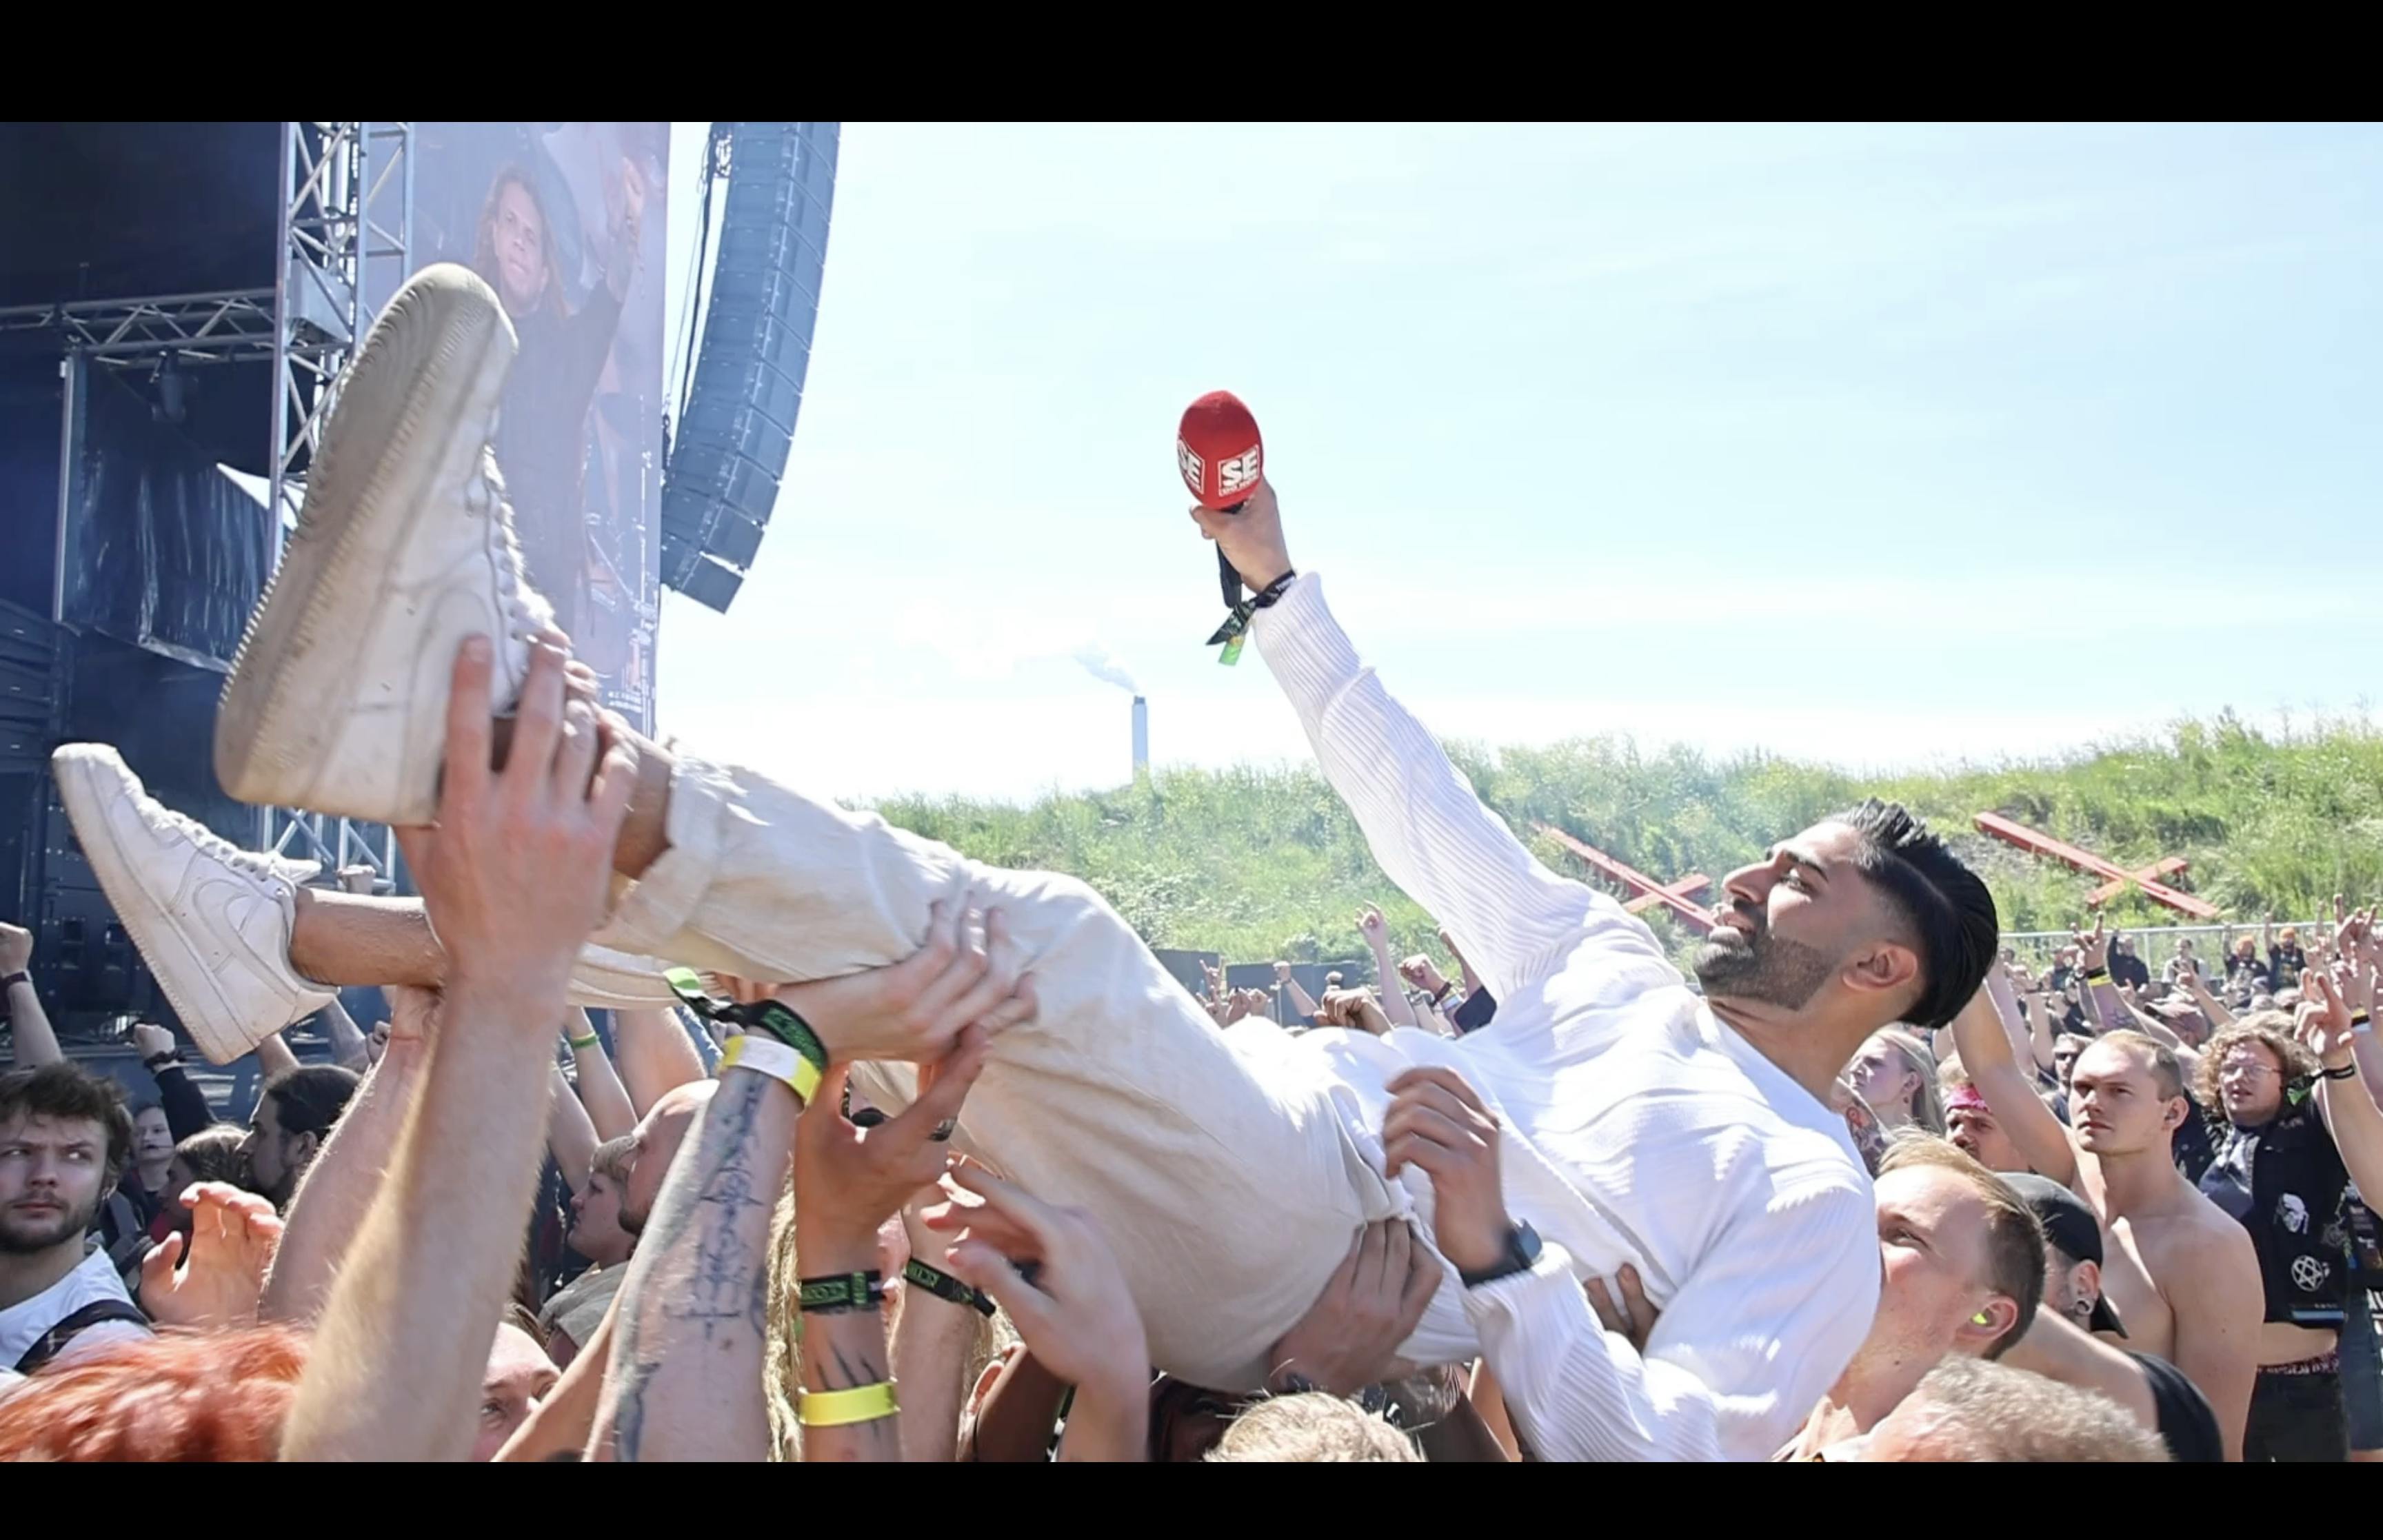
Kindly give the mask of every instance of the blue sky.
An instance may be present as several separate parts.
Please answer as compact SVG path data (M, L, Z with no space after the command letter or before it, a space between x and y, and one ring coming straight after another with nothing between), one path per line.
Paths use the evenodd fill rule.
M831 795L947 791L1015 797L1126 778L1129 702L1068 659L1087 643L1114 648L1151 696L1154 758L1205 764L1304 758L1299 728L1254 652L1229 671L1198 645L1219 617L1212 559L1191 527L1170 455L1176 416L1201 391L1233 388L1259 416L1292 548L1389 684L1438 732L1504 744L1605 733L1884 767L2044 755L2229 706L2264 721L2364 709L2382 602L2383 129L2319 128L1068 127L846 124L816 347L784 490L753 575L725 618L669 596L660 647L663 730ZM672 241L689 249L699 124L679 128Z

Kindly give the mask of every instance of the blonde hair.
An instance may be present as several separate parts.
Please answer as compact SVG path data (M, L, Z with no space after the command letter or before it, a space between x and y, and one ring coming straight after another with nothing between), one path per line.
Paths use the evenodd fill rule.
M2223 1061L2231 1050L2249 1042L2264 1048L2275 1058L2280 1076L2286 1082L2315 1075L2318 1066L2307 1049L2292 1036L2292 1018L2281 1011L2272 1010L2248 1015L2212 1038L2202 1053L2193 1078L2193 1090L2204 1107L2219 1108Z
M1904 1404L1920 1425L1915 1432L1936 1460L1969 1462L2169 1462L2170 1455L2163 1441L2109 1398L2003 1364L1954 1355L1930 1372Z
M2118 1029L2107 1032L2093 1041L2095 1046L2106 1044L2121 1046L2138 1052L2149 1060L2158 1094L2163 1101L2187 1096L2186 1080L2180 1059L2172 1049L2143 1033L2130 1029Z
M1895 1026L1879 1029L1863 1044L1865 1049L1875 1043L1892 1049L1917 1078L1918 1085L1911 1093L1908 1113L1909 1123L1933 1135L1944 1135L1947 1127L1937 1082L1937 1067L1933 1053L1920 1037L1906 1028Z
M1265 1399L1238 1417L1205 1458L1209 1462L1423 1462L1411 1439L1378 1417L1342 1398L1316 1391Z
M791 1170L773 1212L771 1229L765 1318L764 1393L772 1439L772 1460L785 1463L801 1460L800 1428L796 1416L796 1400L801 1383L799 1290L800 1268L796 1247L796 1209ZM980 1319L964 1361L960 1385L963 1401L987 1364L1018 1337L1005 1312ZM909 1295L905 1288L887 1324L889 1346Z
M1878 1170L1881 1177L1903 1169L1923 1167L1944 1170L1960 1177L1971 1187L1986 1208L1986 1276L1980 1281L2013 1301L2018 1310L2012 1325L1984 1349L1985 1358L1998 1358L2027 1333L2041 1304L2044 1279L2046 1243L2040 1220L2031 1206L1995 1174L1945 1139L1915 1136L1894 1142Z

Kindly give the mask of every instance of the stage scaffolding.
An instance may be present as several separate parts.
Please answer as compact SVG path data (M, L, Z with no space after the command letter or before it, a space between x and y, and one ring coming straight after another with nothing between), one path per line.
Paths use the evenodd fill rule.
M290 122L280 125L278 249L273 285L251 290L0 308L0 331L46 329L62 334L66 383L53 621L63 621L72 418L78 371L93 367L174 369L269 359L275 381L267 464L273 564L278 566L303 488L302 475L316 452L343 373L373 316L366 265L386 262L405 272L413 226L414 126L410 123ZM396 846L389 830L296 809L259 809L259 843L279 855L322 862L327 877L348 866L370 866L377 885L396 880Z

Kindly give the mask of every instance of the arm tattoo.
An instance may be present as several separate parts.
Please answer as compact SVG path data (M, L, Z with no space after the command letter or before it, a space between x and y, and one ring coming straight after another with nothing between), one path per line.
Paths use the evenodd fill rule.
M768 1278L766 1242L772 1200L755 1172L754 1126L771 1085L759 1076L727 1075L701 1114L692 1172L668 1177L626 1285L634 1296L622 1303L614 1361L620 1377L613 1434L616 1459L630 1462L639 1458L648 1397L672 1351L697 1332L706 1345L735 1343L742 1331L758 1356L765 1338ZM680 1354L680 1367L699 1373L711 1355Z

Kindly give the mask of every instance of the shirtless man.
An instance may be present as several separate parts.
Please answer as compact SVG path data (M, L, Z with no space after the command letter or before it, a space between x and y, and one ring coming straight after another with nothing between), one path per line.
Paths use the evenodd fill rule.
M2046 1108L2017 1063L1992 988L1982 990L1953 1025L1961 1062L2018 1152L2035 1171L2072 1189L2092 1207L2108 1239L2102 1287L2129 1330L2127 1346L2175 1363L2205 1396L2217 1417L2229 1460L2239 1460L2257 1365L2259 1324L2266 1309L2258 1260L2246 1232L2181 1177L2170 1154L2173 1132L2190 1113L2175 1053L2135 1031L2110 1032L2081 1053L2073 1070L2068 1127Z

